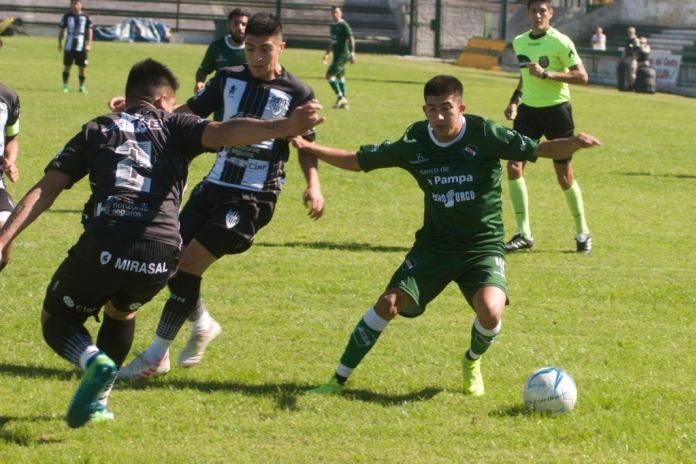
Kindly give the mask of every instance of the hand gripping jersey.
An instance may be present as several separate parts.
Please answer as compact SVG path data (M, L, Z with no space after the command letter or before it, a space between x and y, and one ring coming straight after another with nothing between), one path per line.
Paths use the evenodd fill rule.
M2 160L5 150L5 143L7 139L16 136L19 132L19 126L20 104L19 99L16 93L7 87L0 83L0 161ZM0 168L0 190L5 188L3 180L3 172Z
M70 12L64 15L59 24L60 29L67 29L67 36L65 41L64 50L67 52L72 51L79 52L84 51L84 48L87 37L87 29L92 28L93 23L88 15L84 14L76 15Z
M262 81L253 76L246 65L221 69L212 79L201 92L188 100L187 104L194 113L204 118L220 107L224 107L223 122L238 117L248 117L266 120L288 117L296 107L315 98L312 90L294 75L284 70L279 78L271 81ZM284 165L289 156L289 141L280 139L271 139L257 144L234 148L224 147L219 151L214 165L204 181L227 187L259 192L268 192L279 193L285 178ZM314 140L314 130L304 136L309 140Z
M532 107L547 107L570 101L570 92L568 84L557 81L531 76L526 66L529 63L539 63L546 71L561 72L567 72L570 67L580 64L581 60L571 39L553 28L549 28L542 36L536 37L529 31L519 35L513 40L513 47L519 61L523 88L522 103Z
M83 210L83 222L86 232L94 234L108 233L128 237L151 240L175 246L180 246L178 214L182 197L186 185L189 163L194 157L207 150L201 144L202 133L208 122L190 114L174 114L148 107L136 107L119 114L108 114L88 122L49 163L46 170L58 170L70 176L68 188L88 174L92 193Z
M536 161L535 151L538 143L512 130L475 115L466 115L463 119L464 126L458 137L446 145L436 140L427 121L417 122L408 129L402 138L394 142L385 142L380 145L361 146L357 157L364 172L387 167L400 167L408 171L416 180L424 193L424 225L416 234L416 243L437 251L487 251L503 255L503 234L500 159L523 161Z

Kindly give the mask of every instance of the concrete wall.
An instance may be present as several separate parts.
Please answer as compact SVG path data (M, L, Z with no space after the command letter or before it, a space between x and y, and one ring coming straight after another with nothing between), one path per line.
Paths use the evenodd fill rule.
M636 25L652 25L675 28L696 28L696 0L619 0L617 6L621 6L621 18L623 23L632 23Z

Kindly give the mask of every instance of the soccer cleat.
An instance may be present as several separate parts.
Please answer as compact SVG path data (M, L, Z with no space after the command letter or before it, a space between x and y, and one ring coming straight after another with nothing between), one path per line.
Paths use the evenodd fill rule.
M94 423L98 423L110 421L114 420L114 414L110 411L103 405L99 402L99 408L90 415L89 422Z
M592 237L589 233L587 234L578 234L575 239L576 243L576 251L579 253L589 254L592 249Z
M178 361L179 365L186 368L191 367L201 362L208 344L220 335L221 331L221 326L214 320L212 320L210 327L207 331L193 331L187 343L179 356Z
M80 86L79 88L79 92L84 94L87 93L87 90L85 86Z
M345 389L345 385L340 383L336 377L332 377L331 380L324 384L312 389L311 389L306 392L310 394L329 395L341 395Z
M65 86L62 88L62 92L65 94L69 93L69 88L66 86Z
M98 401L103 391L110 386L118 370L114 362L104 352L99 352L91 358L89 362L79 386L70 404L67 415L67 421L70 428L77 428L82 426L94 417L98 416L103 419L107 411L105 406Z
M462 359L463 377L463 392L465 395L478 396L484 395L485 391L484 383L480 368L481 362L481 357L474 361L470 360L465 354Z
M168 350L164 358L158 361L154 362L146 358L145 353L141 353L125 367L120 370L118 376L121 378L134 380L135 379L145 379L149 377L161 376L166 374L171 370Z
M339 109L342 109L349 110L349 106L348 101L345 97L341 97L337 103Z
M528 238L520 234L515 234L504 246L505 252L509 253L521 250L530 250L533 248L534 244L533 240L531 236Z
M332 108L336 109L340 108L341 100L342 102L343 98L342 96L338 96L335 102L332 107Z

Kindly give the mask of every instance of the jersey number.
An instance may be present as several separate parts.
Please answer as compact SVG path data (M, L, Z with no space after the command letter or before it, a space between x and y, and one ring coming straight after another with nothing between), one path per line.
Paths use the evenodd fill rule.
M124 188L135 191L149 193L151 188L151 178L140 174L144 171L149 174L152 168L151 159L151 142L128 140L117 148L115 152L122 155L127 155L128 157L118 162L117 166L115 186Z

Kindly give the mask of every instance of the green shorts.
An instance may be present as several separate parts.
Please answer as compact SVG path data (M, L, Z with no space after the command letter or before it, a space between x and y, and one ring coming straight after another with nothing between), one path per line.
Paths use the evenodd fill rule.
M334 55L334 57L327 71L327 76L332 76L338 78L344 77L345 73L345 66L349 59L349 55L337 56Z
M481 288L487 286L494 286L500 288L507 296L507 282L505 276L505 258L496 254L471 252L454 254L436 252L421 246L414 246L407 255L401 266L397 269L390 281L387 288L400 288L413 298L415 304L403 310L400 314L406 317L415 317L420 315L426 310L426 305L442 292L449 283L455 281L471 306L474 294Z

